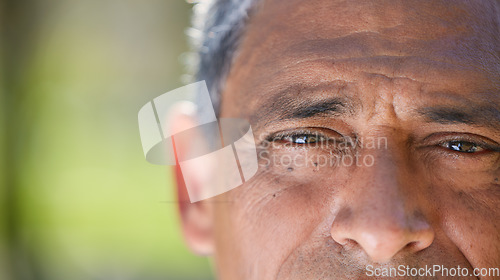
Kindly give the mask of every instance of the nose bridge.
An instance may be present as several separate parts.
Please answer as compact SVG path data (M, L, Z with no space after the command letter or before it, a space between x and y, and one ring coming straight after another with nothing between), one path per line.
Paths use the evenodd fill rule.
M370 166L363 166L357 170L358 183L354 183L358 192L356 198L350 206L351 210L358 217L353 223L362 223L361 227L369 228L378 227L378 231L387 230L384 234L402 232L408 227L407 220L410 213L408 192L405 190L408 178L403 178L405 171L404 161L401 154L392 149L377 149L368 151L373 158L374 165Z
M388 260L405 248L410 248L407 250L417 251L427 247L432 243L433 237L432 229L423 216L415 197L415 192L411 189L416 187L417 182L411 177L412 171L402 147L398 148L395 143L389 143L389 149L373 149L365 152L374 158L373 165L359 167L355 172L349 185L348 192L344 201L348 202L341 206L332 226L331 233L334 240L341 244L356 243L373 261L384 261Z
M384 149L376 148L366 152L373 157L373 165L369 166L362 166L357 170L359 181L358 185L363 185L358 188L361 192L358 197L362 198L355 205L358 211L363 212L367 215L388 215L392 217L396 213L403 213L406 200L404 193L405 181L404 175L406 167L404 162L403 155L400 153L391 144L391 149Z

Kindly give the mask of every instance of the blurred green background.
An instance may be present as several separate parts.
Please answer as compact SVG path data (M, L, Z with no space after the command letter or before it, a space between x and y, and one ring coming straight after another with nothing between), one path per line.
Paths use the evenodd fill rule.
M191 255L181 237L170 170L164 166L153 166L144 159L137 126L137 113L141 106L158 95L181 86L185 68L180 58L189 50L185 32L190 23L192 5L180 0L2 0L0 7L0 87L0 179L0 280L48 279L53 280L110 279L212 279L208 259Z

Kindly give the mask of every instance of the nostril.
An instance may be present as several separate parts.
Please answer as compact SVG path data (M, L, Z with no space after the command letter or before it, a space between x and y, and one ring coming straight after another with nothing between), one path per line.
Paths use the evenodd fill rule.
M405 247L406 249L410 249L415 247L418 246L418 242L416 241L415 241L408 243Z
M345 238L342 243L341 245L345 247L347 246L352 247L358 246L359 245L358 242L353 239L347 238Z
M415 241L408 243L403 249L403 250L411 252L415 252L420 250L419 249L421 246L421 242L417 241Z
M348 238L344 238L340 240L334 240L335 242L343 248L343 250L350 251L356 251L363 247L361 247L361 246L356 240Z

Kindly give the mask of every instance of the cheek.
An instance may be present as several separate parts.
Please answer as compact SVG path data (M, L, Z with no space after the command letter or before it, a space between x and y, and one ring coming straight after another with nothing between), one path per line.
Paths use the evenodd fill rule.
M435 213L431 215L438 218L435 227L436 231L442 231L447 241L436 239L434 243L443 242L447 244L450 240L474 267L496 267L500 261L500 207L500 185L498 181L500 177L499 170L493 166L498 166L498 162L480 161L475 163L456 160L454 164L440 159L429 161L421 161L427 164L417 167L421 179L427 187L424 191L427 200L434 207L428 207Z
M331 222L330 206L332 202L332 191L330 187L314 182L325 182L325 180L314 181L305 179L299 180L293 175L294 171L288 171L284 168L284 174L279 175L274 172L264 172L257 175L246 184L230 192L232 199L231 209L226 209L228 216L228 222L233 225L230 229L232 238L236 236L235 244L239 257L237 265L241 271L247 271L248 275L240 275L245 279L270 279L275 277L282 265L295 249L319 232L329 234ZM334 181L330 181L332 185L339 184Z
M464 190L479 188L491 183L495 183L495 178L500 178L500 153L492 152L474 154L451 152L448 149L440 147L426 147L414 153L415 160L418 164L415 167L419 169L422 173L427 175L432 181L433 185L442 186L449 186L450 189L458 191L460 188Z
M487 184L478 189L477 185L473 188L469 186L467 191L450 192L448 196L443 197L440 209L442 227L447 235L460 250L468 260L475 267L496 267L500 262L500 209L498 206L500 203L500 186L496 184Z

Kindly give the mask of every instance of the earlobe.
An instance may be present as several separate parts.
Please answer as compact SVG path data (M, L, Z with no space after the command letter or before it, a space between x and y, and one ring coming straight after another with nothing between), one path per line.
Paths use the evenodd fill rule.
M187 142L175 143L175 135L174 137L174 147L176 158L176 163L174 170L179 208L178 207L181 220L183 235L187 244L194 253L201 255L211 255L214 249L213 226L213 205L207 201L202 201L191 203L182 172L178 160L177 154L185 154L187 150L192 149ZM179 132L196 125L196 120L191 106L184 103L174 107L170 116L171 128L173 132ZM199 178L189 178L191 183L197 185L201 188L201 185L204 180L202 171ZM200 166L200 169L205 168Z
M212 255L214 247L213 228L213 205L206 201L202 201L191 203L186 189L181 171L178 165L175 165L175 171L176 179L180 219L181 217L182 229L183 235L189 248L195 253L201 255Z

